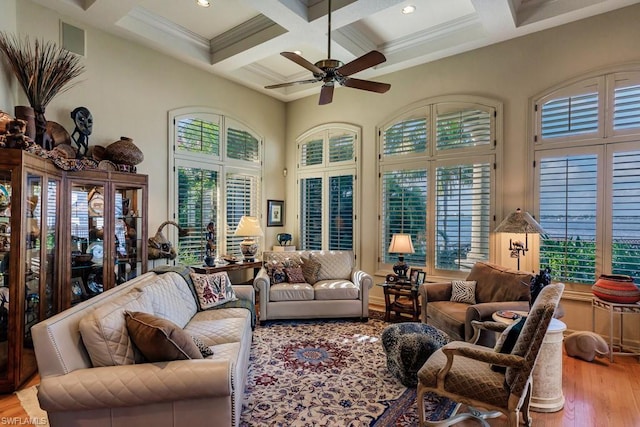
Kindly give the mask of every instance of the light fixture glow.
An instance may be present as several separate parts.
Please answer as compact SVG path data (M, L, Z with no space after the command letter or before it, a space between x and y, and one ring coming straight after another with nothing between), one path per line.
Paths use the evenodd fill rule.
M403 6L402 13L405 14L410 14L415 12L416 8L414 5L408 5L404 7Z
M302 56L303 52L299 50L296 50L292 52L296 54L298 54L296 55Z
M210 2L207 0L196 0L196 4L202 7L210 7Z

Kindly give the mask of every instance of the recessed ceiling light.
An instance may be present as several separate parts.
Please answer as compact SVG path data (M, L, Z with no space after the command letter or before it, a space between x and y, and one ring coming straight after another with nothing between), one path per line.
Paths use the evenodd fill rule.
M202 7L208 7L210 6L210 2L207 0L196 0L197 5L201 6Z
M404 7L403 6L402 13L405 14L410 14L415 12L416 8L414 5L408 5Z

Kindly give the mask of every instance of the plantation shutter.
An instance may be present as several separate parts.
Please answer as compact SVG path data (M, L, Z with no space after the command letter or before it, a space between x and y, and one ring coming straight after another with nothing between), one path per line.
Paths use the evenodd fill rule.
M469 270L476 260L489 260L489 236L491 220L491 163L476 163L463 165L444 166L436 168L436 243L436 269L453 270ZM467 252L474 252L474 261L466 262Z
M596 222L597 202L598 156L594 154L582 154L543 158L539 161L539 190L540 224L547 234L541 238L540 259L541 266L550 266L555 280L591 284L595 281Z
M195 167L177 166L178 180L178 190L177 223L184 229L193 230L185 236L178 236L178 261L184 264L193 264L199 262L203 259L206 241L205 236L206 225L211 221L217 224L218 198L218 171ZM214 242L218 243L217 236Z
M354 160L354 153L355 147L354 145L356 136L355 132L339 130L329 130L329 162L332 163L350 161Z
M227 120L229 124L226 131L226 154L228 158L246 161L255 163L259 163L260 159L260 154L259 150L260 146L260 141L249 132L246 130L241 129L231 121Z
M300 239L301 250L322 250L322 214L323 210L322 201L323 190L322 185L323 179L319 177L313 177L309 178L300 178L300 230L301 234Z
M490 145L494 138L492 129L493 127L492 118L495 110L485 111L480 109L467 107L444 103L436 106L437 113L436 122L436 149L441 150L452 149L466 147L474 147L482 145Z
M382 226L383 232L382 247L380 252L383 256L383 263L394 264L397 260L398 254L388 254L388 250L393 234L400 233L410 234L414 248L415 254L405 254L405 261L411 265L426 265L427 173L427 169L386 170L382 175Z
M192 116L176 119L176 150L215 156L220 156L220 117L213 115L207 115L207 118L195 116Z
M329 250L353 250L353 241L354 225L353 220L354 212L353 201L354 191L354 175L343 175L339 176L329 176Z
M640 151L630 151L628 152L618 152L613 155L612 209L612 273L632 276L636 284L640 284L640 216L638 212L640 197Z
M636 129L640 128L640 85L628 85L628 82L626 86L618 87L614 91L614 101L613 124L613 128L617 131L629 129Z
M416 117L408 118L394 124L384 130L382 145L382 152L384 156L392 156L405 154L422 153L427 152L428 134L427 116Z
M541 134L543 139L573 136L597 132L599 123L599 99L597 90L592 90L584 93L553 99L544 103L541 108Z
M305 167L317 165L322 165L323 161L323 139L321 135L319 138L315 138L302 143L301 145L300 162L300 167Z
M227 172L226 177L226 250L227 254L232 254L236 256L241 256L240 243L245 237L235 236L234 234L242 216L251 216L258 217L259 193L258 195L259 181L258 176L243 173Z

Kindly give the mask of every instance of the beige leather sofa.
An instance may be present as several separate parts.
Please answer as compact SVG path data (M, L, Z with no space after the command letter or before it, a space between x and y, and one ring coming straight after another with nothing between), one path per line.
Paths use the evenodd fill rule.
M472 337L474 332L471 324L472 320L483 321L491 320L493 313L499 310L509 310L528 311L530 294L529 285L532 275L526 272L506 268L487 262L478 262L473 266L465 281L476 281L475 296L476 304L471 304L451 301L452 291L452 282L432 283L426 283L420 286L419 293L421 300L421 320L447 333L452 340L469 341ZM487 346L493 346L495 342L495 334L488 331L482 331L476 343Z
M363 320L368 319L368 295L373 283L372 276L355 268L355 259L352 251L305 251L277 252L265 251L263 255L263 267L254 280L254 288L258 293L260 316L260 321L276 319L339 318L357 317ZM313 264L320 265L316 277L310 278L308 273L302 282L294 283L290 281L291 270L301 266L303 270Z
M134 427L146 425L157 427L199 425L238 426L248 369L252 331L250 310L243 308L224 308L199 311L195 296L182 275L172 272L158 274L149 272L33 326L32 333L41 381L38 392L39 405L47 411L51 427ZM153 363L145 363L128 335L124 315L125 310L146 312L176 323L192 336L198 336L215 353L207 358ZM254 289L250 286L233 286L237 297L254 300ZM86 332L85 318L95 323L95 336ZM94 354L102 346L106 351Z

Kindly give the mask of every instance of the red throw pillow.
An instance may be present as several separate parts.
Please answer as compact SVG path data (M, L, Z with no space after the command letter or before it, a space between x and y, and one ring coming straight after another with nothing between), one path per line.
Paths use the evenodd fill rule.
M306 283L301 267L294 267L290 268L285 268L284 271L287 277L287 281L290 283Z

